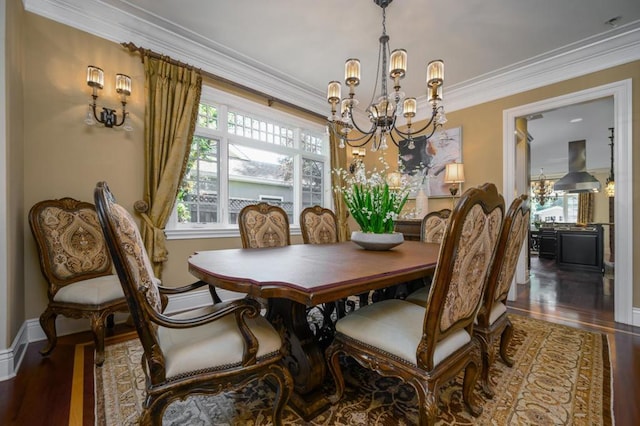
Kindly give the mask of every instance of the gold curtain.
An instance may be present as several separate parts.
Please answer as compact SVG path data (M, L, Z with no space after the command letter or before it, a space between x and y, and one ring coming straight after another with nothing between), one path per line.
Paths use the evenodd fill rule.
M595 194L588 192L586 193L580 193L578 199L578 213L577 222L580 223L584 223L584 224L593 222L594 214L594 200Z
M168 258L164 228L174 206L180 184L184 175L195 129L202 86L202 78L200 70L144 50L141 51L145 74L145 149L144 200L147 210L137 209L143 218L141 233L148 253L153 263L154 273L160 279L163 264Z
M340 193L332 191L336 217L338 221L338 241L348 241L350 237L350 232L348 222L348 210ZM346 149L339 147L339 138L332 132L330 132L330 154L331 170L338 168L344 168L346 164ZM331 173L331 184L332 188L337 188L341 185L339 178L335 173Z

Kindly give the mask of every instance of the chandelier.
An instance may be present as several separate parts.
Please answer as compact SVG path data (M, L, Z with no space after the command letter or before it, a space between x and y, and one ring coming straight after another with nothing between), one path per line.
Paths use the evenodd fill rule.
M614 168L614 128L609 128L610 132L610 136L609 137L610 141L611 153L611 162L610 160L611 165L610 172L609 176L606 181L606 192L608 197L615 197L615 191Z
M553 183L547 179L543 172L543 170L541 167L541 172L537 180L533 183L532 188L533 198L540 206L544 206L547 201L555 201L557 198L557 194L553 190Z
M417 101L415 97L405 98L405 94L401 92L400 80L405 76L407 68L407 52L403 49L396 49L389 53L389 37L386 33L386 8L393 0L373 0L382 10L382 34L379 39L378 68L376 82L380 81L380 91L376 96L375 91L365 111L369 120L368 124L361 125L356 122L353 112L359 102L355 96L355 88L360 82L360 61L356 59L348 59L345 64L345 83L349 89L348 97L341 99L341 82L331 81L328 85L327 101L331 104L331 114L329 118L329 130L340 140L339 147L343 148L347 145L354 147L362 147L372 141L371 151L384 150L388 148L388 136L397 147L406 142L408 149L415 149L413 136L432 128L426 134L427 140L447 121L442 104L442 90L444 79L444 64L442 60L435 60L428 63L426 80L428 100L432 108L431 116L423 128L412 130L412 120L417 114ZM402 115L405 119L406 130L399 129L397 119ZM354 128L360 135L350 138L349 135ZM388 83L393 84L393 93L388 94ZM384 75L388 68L388 76Z

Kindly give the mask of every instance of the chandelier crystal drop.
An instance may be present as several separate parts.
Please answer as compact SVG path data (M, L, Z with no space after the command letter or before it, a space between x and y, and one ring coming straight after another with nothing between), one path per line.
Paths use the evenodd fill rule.
M370 151L387 150L389 138L398 148L403 140L411 150L415 147L413 136L424 132L427 139L431 138L437 129L447 122L442 103L442 89L444 81L444 63L441 59L428 62L426 83L428 100L432 108L431 116L423 127L417 130L412 128L412 120L417 114L417 101L415 97L406 97L401 90L400 80L405 76L407 69L407 52L403 49L396 49L390 52L389 37L386 33L386 8L393 0L373 0L382 10L382 34L379 39L378 66L376 81L380 81L380 93L374 96L365 109L370 124L361 126L355 121L354 110L359 103L355 96L355 87L360 84L360 60L353 58L347 59L345 66L345 83L349 90L348 97L341 98L341 83L337 81L328 82L327 100L331 106L331 114L328 118L330 131L339 139L339 147L362 147L372 142ZM406 130L399 129L398 116L404 116ZM349 137L354 128L360 135ZM388 83L392 83L393 91L389 94Z

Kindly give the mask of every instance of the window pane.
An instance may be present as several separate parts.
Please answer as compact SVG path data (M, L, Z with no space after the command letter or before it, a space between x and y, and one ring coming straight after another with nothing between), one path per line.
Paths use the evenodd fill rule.
M324 163L320 161L305 159L303 159L302 176L302 192L303 196L302 203L303 208L315 205L323 205L323 173Z
M211 139L195 136L193 141L185 175L178 193L176 207L179 223L214 223L218 221L218 195L219 191L218 168L218 140Z
M235 134L260 141L289 147L293 147L293 138L294 132L292 128L285 127L256 117L249 117L236 112L228 112L229 130L230 133Z
M199 106L198 119L197 126L213 129L218 129L218 123L217 121L218 117L217 108L210 105L200 104Z
M319 154L323 154L323 139L319 137L308 134L303 132L301 135L302 143L302 148L304 151Z
M290 222L293 223L293 157L264 150L253 149L239 144L229 144L229 223L236 224L238 214L244 206L264 200L271 204L280 206L288 213Z

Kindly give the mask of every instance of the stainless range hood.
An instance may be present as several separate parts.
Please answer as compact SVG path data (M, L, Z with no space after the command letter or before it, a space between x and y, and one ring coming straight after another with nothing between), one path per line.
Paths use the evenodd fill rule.
M598 192L601 188L600 182L593 176L586 171L586 140L568 142L568 151L569 155L568 166L569 172L554 184L554 191L563 191L572 193L581 192Z

